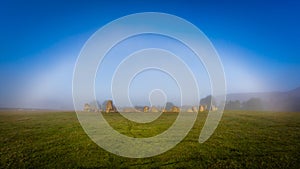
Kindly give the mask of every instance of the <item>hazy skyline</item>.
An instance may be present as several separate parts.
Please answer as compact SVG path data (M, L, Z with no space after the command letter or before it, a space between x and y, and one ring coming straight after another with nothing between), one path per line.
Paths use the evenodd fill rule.
M213 1L209 2L185 1L172 1L168 2L154 1L127 1L91 2L86 3L77 1L64 2L56 1L47 2L33 1L9 1L0 3L1 27L0 85L0 107L51 108L72 108L72 81L73 71L77 56L85 42L95 31L109 22L125 15L140 12L161 12L173 14L188 20L204 32L214 45L223 63L226 79L228 93L247 92L282 91L290 90L300 86L300 57L299 46L300 14L299 9L300 3L296 1L281 2L266 2L254 1L232 2Z

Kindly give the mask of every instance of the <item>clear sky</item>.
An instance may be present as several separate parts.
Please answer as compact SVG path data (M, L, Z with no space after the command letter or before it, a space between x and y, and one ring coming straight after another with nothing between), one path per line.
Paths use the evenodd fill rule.
M139 12L162 12L176 15L189 21L201 29L212 42L219 54L224 66L227 83L228 93L241 92L286 91L300 86L300 54L299 49L300 41L300 1L276 1L272 2L252 1L183 1L129 0L100 2L92 1L13 1L0 1L0 36L1 40L0 53L0 107L14 107L68 109L72 108L72 75L77 56L87 39L98 29L109 22L122 16Z

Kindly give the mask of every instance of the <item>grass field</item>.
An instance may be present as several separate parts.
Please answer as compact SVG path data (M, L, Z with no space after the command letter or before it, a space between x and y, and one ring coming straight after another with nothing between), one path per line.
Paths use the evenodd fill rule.
M197 143L200 131L203 125L207 114L203 113L199 114L196 122L193 128L185 139L174 148L167 152L154 157L142 159L133 159L121 157L109 153L99 147L89 139L81 127L74 112L49 112L27 111L0 111L0 155L1 159L0 168L300 168L300 113L285 113L238 111L229 111L225 112L221 121L215 132L209 140L202 144ZM172 113L166 113L156 121L149 124L137 124L123 119L119 114L104 114L108 122L121 133L134 137L146 137L153 136L163 131L169 127L176 118L176 114Z

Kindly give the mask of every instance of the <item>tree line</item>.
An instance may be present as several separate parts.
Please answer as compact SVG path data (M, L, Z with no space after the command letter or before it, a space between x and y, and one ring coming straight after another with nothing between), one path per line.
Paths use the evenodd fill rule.
M225 110L263 110L264 108L264 106L262 100L259 98L252 98L246 101L242 102L238 100L233 101L231 100L226 102L225 106Z

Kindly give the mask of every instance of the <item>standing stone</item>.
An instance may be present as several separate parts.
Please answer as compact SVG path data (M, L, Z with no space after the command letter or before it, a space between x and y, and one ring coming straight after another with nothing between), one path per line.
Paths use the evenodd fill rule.
M114 105L113 104L112 100L108 100L106 104L106 113L115 112L116 112L116 109Z
M149 107L147 106L146 105L143 109L143 112L148 112L149 111Z
M84 105L84 109L82 110L90 112L91 108L89 104L87 103L85 104Z
M154 106L152 106L150 110L150 112L159 112L159 110Z
M175 106L174 105L171 109L171 112L179 113L180 112L180 108Z
M197 107L195 106L193 106L192 109L193 112L197 113L198 111Z
M138 112L138 110L134 108L130 107L125 107L127 108L123 108L123 112L128 112L126 113L132 112L130 113L134 112Z
M199 112L204 112L205 111L205 107L202 105L200 105L199 108Z
M211 111L217 111L218 110L216 106L212 105L211 106Z
M97 106L94 106L90 105L90 112L98 112L98 110Z

